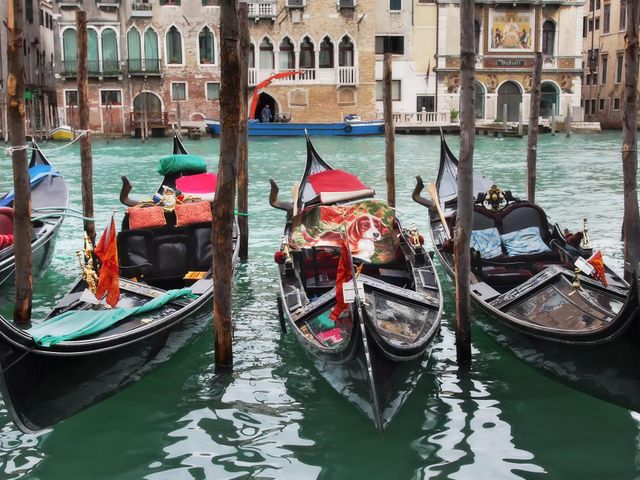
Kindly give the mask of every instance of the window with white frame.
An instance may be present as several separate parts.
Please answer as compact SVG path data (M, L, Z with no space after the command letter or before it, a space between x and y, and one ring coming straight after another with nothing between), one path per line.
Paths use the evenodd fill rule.
M183 64L182 53L182 38L181 34L178 29L173 25L168 31L166 37L167 64Z
M187 101L187 86L186 82L173 82L171 85L171 97L172 101Z
M122 106L122 92L119 90L101 90L101 105L105 106L107 105L118 106Z
M392 80L391 90L392 96L392 101L401 101L401 80ZM384 83L382 80L376 80L376 101L383 101Z
M215 64L215 52L214 48L215 44L213 32L206 26L199 32L199 58L200 64Z
M402 9L402 0L389 0L389 10L392 11L401 11Z
M219 100L220 94L220 83L214 82L207 82L206 85L206 97L207 101L214 101Z
M68 106L77 106L78 104L78 94L77 90L67 90L63 93L65 93L65 105Z

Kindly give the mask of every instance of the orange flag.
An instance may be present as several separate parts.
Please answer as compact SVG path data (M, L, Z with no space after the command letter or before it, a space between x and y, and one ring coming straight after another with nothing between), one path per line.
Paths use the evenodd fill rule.
M586 261L594 267L595 271L593 274L594 278L601 281L605 287L608 285L605 274L604 265L602 254L600 250L597 251Z
M349 308L349 304L344 302L343 288L343 284L352 280L352 270L346 237L341 236L341 255L338 264L336 283L336 304L330 315L331 320L337 320L344 311Z
M119 265L116 238L116 229L113 215L111 221L103 233L94 251L101 263L96 294L97 299L102 299L106 294L106 302L113 307L117 304L120 295L118 275L119 273Z

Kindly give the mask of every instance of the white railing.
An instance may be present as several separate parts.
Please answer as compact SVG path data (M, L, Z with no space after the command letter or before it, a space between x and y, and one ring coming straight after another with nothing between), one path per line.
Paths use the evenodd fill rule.
M394 124L409 125L442 125L451 123L450 118L450 112L429 112L423 111L421 112L403 112L393 113L393 118Z
M258 83L257 80L257 69L255 68L249 68L248 71L248 82L249 86L254 86Z
M261 18L275 18L276 14L276 6L275 1L260 1L256 2L248 2L248 17L256 19L256 21Z
M357 85L359 78L358 71L357 67L337 67L337 76L336 83L339 85Z
M297 76L298 80L305 81L315 80L316 78L316 70L314 69L302 69L302 68L297 70L300 72Z

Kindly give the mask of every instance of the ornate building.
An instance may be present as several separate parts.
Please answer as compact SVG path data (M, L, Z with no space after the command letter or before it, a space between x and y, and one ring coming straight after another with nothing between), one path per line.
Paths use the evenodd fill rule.
M582 2L570 1L521 0L508 2L496 1L477 1L475 10L476 68L476 118L480 121L502 120L506 111L506 121L518 121L522 103L522 117L528 119L534 51L542 51L543 57L541 116L549 117L555 107L555 115L564 116L570 107L573 119L582 119L580 104L582 64L580 37L582 25ZM459 0L438 0L438 54L437 77L438 81L437 110L458 110L459 100L460 35Z

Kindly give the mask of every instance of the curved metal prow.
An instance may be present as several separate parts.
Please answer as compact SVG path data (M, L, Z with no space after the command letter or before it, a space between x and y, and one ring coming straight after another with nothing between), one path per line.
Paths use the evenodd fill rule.
M413 201L426 207L430 209L434 209L435 205L432 201L420 195L424 188L423 180L419 174L416 178L416 185L412 193L412 197Z
M129 207L135 207L140 201L129 198L129 194L132 189L132 185L126 176L121 177L122 182L122 186L119 199L122 204Z
M293 212L293 206L292 202L283 202L278 199L279 187L273 179L269 179L270 184L271 186L269 198L269 202L272 207L278 209L285 211L291 215Z

